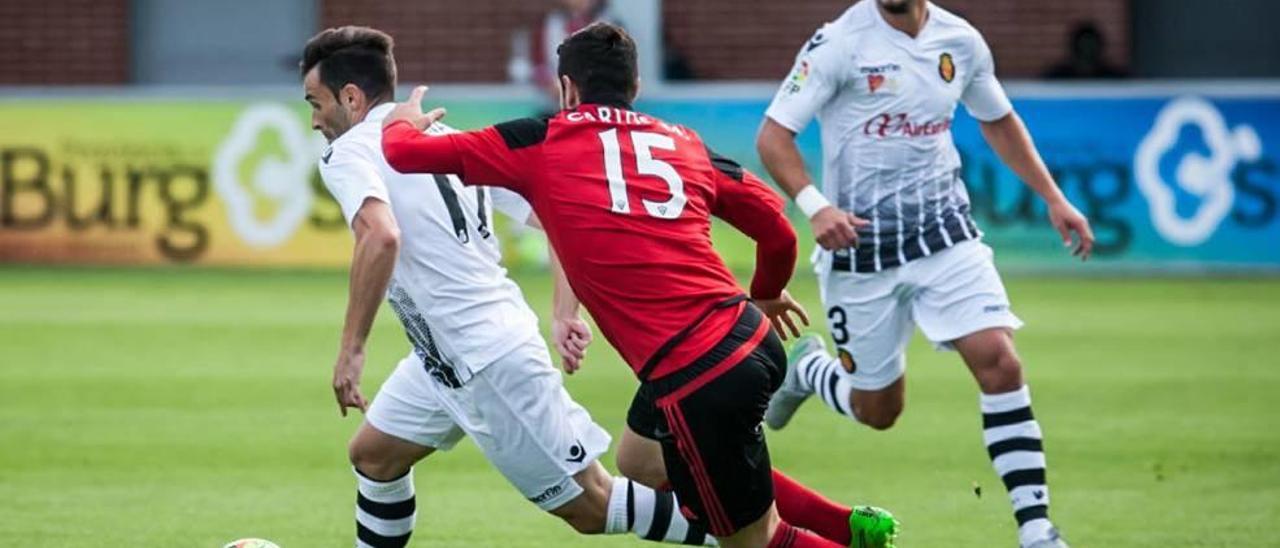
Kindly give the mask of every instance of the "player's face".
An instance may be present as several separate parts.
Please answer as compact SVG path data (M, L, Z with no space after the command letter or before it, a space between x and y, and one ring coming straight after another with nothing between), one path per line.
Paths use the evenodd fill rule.
M890 13L897 14L904 14L908 12L913 5L922 0L877 0L881 8Z
M311 121L313 129L319 131L330 143L347 131L352 125L350 114L329 88L321 83L318 74L318 68L311 70L304 79L305 100L310 104L312 111Z

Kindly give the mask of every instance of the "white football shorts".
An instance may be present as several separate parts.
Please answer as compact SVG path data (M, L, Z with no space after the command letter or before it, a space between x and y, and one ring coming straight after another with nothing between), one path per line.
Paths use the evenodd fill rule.
M543 338L534 336L504 357L484 368L459 388L449 388L432 377L415 354L403 359L378 392L364 419L382 433L439 450L448 450L467 434L493 464L522 495L545 511L565 505L584 491L572 478L609 450L610 435L593 421L588 412L570 397L563 385L560 372L554 368Z
M939 350L953 349L950 343L967 335L991 328L1019 329L1023 324L1011 310L1008 296L994 264L992 250L979 240L968 240L928 256L876 273L832 271L829 252L817 254L816 268L822 300L827 313L828 324L842 366L853 387L858 390L871 391L884 389L905 373L905 351L916 325Z

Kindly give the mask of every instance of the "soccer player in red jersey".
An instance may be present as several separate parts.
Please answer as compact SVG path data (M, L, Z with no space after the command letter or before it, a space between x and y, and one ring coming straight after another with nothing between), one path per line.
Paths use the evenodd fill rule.
M710 150L692 130L631 110L638 88L635 46L625 30L601 22L572 35L558 49L563 111L550 119L520 119L472 132L430 136L422 131L445 114L440 108L423 115L420 104L425 88L420 88L385 119L382 147L389 165L401 172L457 173L469 184L506 187L525 196L537 214L576 294L642 382L629 410L627 439L646 438L659 445L667 479L685 505L683 513L705 524L724 546L891 546L897 528L892 516L878 509L840 507L772 470L761 424L769 398L784 377L787 363L779 338L785 326L796 335L795 317L807 322L802 308L784 291L796 261L796 236L782 212L783 201L758 178ZM757 266L748 299L711 245L710 216L721 217L757 242Z

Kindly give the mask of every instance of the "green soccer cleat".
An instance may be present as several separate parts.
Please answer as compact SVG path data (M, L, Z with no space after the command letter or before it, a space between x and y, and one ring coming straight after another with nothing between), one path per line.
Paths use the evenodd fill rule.
M900 524L889 511L873 506L856 506L850 516L849 521L852 541L849 547L853 548L895 548L894 542L899 534Z
M819 351L825 352L825 346L820 335L808 333L803 335L793 344L788 352L788 367L782 384L772 396L765 414L765 423L773 430L779 430L786 426L800 406L813 394L812 390L805 390L800 384L800 379L797 369L800 359L813 353Z

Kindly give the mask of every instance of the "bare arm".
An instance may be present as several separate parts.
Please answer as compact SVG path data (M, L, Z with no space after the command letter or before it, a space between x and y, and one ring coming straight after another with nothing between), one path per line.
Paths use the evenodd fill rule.
M1061 236L1065 247L1072 247L1072 232L1076 235L1077 242L1072 254L1087 260L1093 248L1094 238L1087 219L1068 201L1048 171L1024 124L1015 111L1001 118L990 122L981 122L980 127L984 138L1005 164L1010 167L1021 180L1044 200L1049 209L1050 221Z
M371 198L365 200L353 222L356 240L350 273L350 287L339 356L335 368L333 386L341 412L345 416L348 407L355 407L365 411L368 403L358 388L365 359L365 344L393 272L399 248L399 229L387 203Z
M552 329L552 342L562 359L562 367L567 374L572 374L580 368L587 349L592 340L593 334L589 325L581 316L580 303L568 281L554 248L549 250L549 265L553 280ZM537 217L531 215L526 222L529 226L539 229L543 228Z
M814 193L819 196L806 169L803 157L795 143L795 133L766 116L757 138L757 150L766 169L781 188L805 210L807 204L800 204L805 199L801 193ZM824 249L833 250L857 246L856 229L868 223L848 212L843 212L828 204L823 197L818 205L810 205L817 211L805 211L812 225L814 237Z

